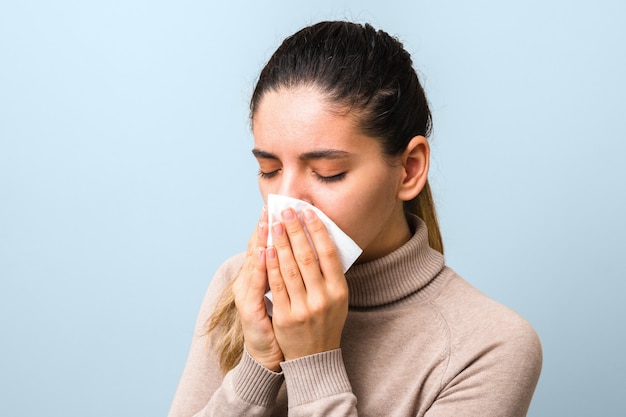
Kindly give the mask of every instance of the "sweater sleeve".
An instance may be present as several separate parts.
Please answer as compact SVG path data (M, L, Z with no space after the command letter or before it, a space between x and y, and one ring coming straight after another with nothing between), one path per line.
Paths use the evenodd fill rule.
M282 374L270 371L257 362L248 354L244 352L241 362L231 371L225 377L221 385L213 395L206 406L198 413L194 415L198 417L237 416L268 416L272 413L277 395L283 380Z
M236 273L244 257L238 256L232 258L220 267L211 281L198 315L187 361L169 412L169 417L214 416L267 416L272 412L278 391L283 382L283 375L266 369L245 352L239 364L223 377L217 355L207 343L206 324L225 285Z
M281 367L284 373L288 397L289 416L295 417L334 416L340 417L357 416L356 403L356 398L352 390L346 371L340 349L324 352L281 363Z

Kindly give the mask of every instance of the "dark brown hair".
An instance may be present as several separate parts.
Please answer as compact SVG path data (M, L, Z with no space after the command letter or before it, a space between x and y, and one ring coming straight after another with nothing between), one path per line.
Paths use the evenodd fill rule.
M400 155L413 137L420 135L427 137L431 134L432 119L425 93L419 81L410 55L398 39L381 30L376 30L369 24L362 25L343 21L330 21L318 23L302 29L284 40L262 70L252 96L250 107L252 119L262 98L267 91L310 85L318 88L326 94L329 102L348 108L358 116L358 126L363 133L378 139L385 154L392 157ZM424 220L428 227L430 246L443 253L443 245L430 187L428 181L420 195L413 200L405 203L405 210L415 214Z

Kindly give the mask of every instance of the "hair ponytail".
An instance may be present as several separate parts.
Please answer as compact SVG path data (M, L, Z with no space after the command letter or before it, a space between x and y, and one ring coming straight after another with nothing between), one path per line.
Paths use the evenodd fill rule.
M428 181L427 181L419 195L414 199L405 203L405 211L416 215L423 220L427 227L428 233L428 238L429 246L434 249L443 254L444 250L443 241L437 216L433 196Z

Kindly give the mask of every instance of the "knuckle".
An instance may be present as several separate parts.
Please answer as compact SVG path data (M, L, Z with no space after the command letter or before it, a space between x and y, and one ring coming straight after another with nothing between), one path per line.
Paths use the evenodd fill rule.
M295 310L297 311L292 311L291 318L291 322L295 325L300 325L300 326L305 324L309 321L309 317L310 317L307 311L303 310Z
M301 223L296 219L292 220L294 221L288 221L284 223L286 228L288 232L292 233L296 233L301 232L303 231Z
M338 302L343 303L347 303L348 301L348 291L338 291L338 292L335 296L335 298Z
M275 328L277 328L285 330L292 326L292 322L290 316L285 314L277 314L275 309L275 312L272 318L272 323Z
M300 277L299 270L296 266L287 266L282 272L284 279L291 280L297 279Z
M327 301L325 299L321 298L320 299L314 300L309 303L309 308L310 312L314 315L318 315L328 310L329 305Z
M283 291L286 289L284 283L281 281L283 280L273 280L270 282L270 286L271 290L275 293L278 293Z
M334 258L338 257L338 253L337 248L333 245L325 245L317 250L320 257L329 258Z
M337 302L344 302L348 300L349 293L347 287L343 285L338 285L331 287L328 292L330 297Z
M282 236L282 237L274 239L274 243L275 248L279 250L283 250L289 248L290 246L289 240Z
M320 231L325 230L325 228L322 222L318 220L316 220L306 225L307 229L310 233L315 233Z
M287 227L287 231L290 238L291 239L299 239L300 237L304 237L306 236L303 229L299 226L299 222L297 225L290 225Z
M317 259L315 257L314 253L311 251L305 251L305 252L298 254L296 258L298 264L304 266L309 266L314 264L317 263Z

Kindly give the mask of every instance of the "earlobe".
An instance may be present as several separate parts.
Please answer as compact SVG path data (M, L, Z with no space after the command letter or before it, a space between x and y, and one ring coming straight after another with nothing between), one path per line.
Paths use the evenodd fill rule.
M399 199L405 201L409 201L416 197L421 191L426 183L428 176L430 153L429 145L427 139L423 136L414 136L411 140L401 158L403 170L402 175L402 181L399 187L398 194Z

